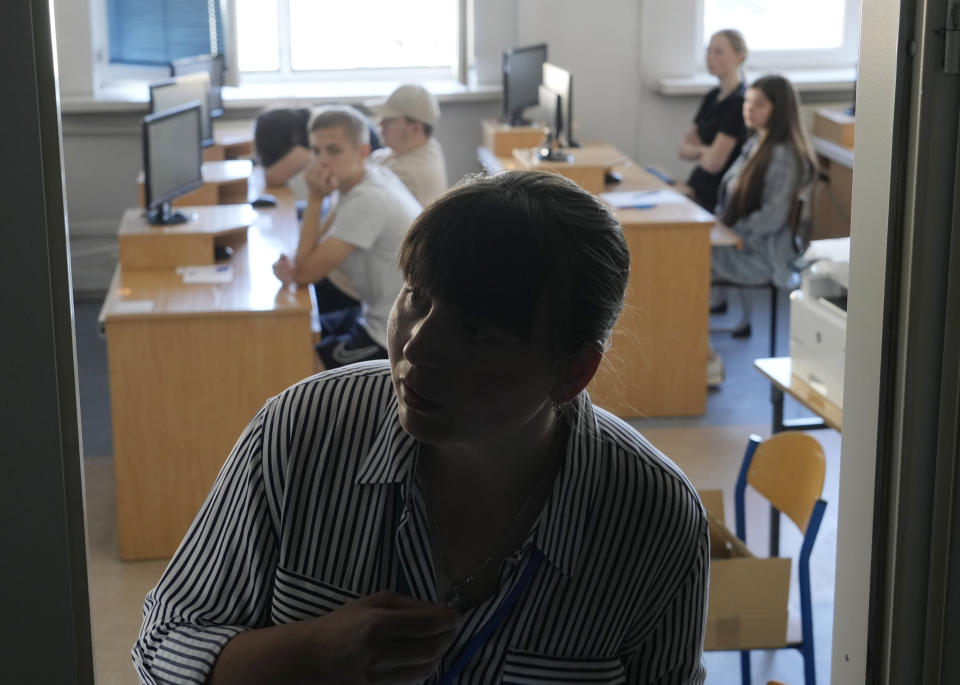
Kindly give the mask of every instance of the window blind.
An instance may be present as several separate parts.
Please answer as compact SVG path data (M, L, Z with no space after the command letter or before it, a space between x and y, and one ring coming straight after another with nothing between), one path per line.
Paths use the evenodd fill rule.
M165 65L178 58L207 53L221 54L223 45L223 28L222 5L220 0L107 0L107 6L111 62L150 65Z

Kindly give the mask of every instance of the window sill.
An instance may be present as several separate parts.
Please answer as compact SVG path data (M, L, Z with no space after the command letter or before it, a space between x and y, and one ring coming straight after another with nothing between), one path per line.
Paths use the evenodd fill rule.
M277 83L272 84L260 83L247 84L237 87L224 87L222 93L225 110L246 110L281 104L292 106L305 106L335 103L361 104L369 100L386 97L398 84L394 81L333 81L329 82ZM146 82L130 81L102 87L96 95L66 95L60 100L63 113L145 112L150 97ZM466 85L450 80L422 82L424 86L434 93L441 104L448 103L498 101L502 96L500 84L478 85Z
M799 93L838 92L849 92L854 89L856 78L856 69L852 67L835 69L783 70L775 71L790 79ZM650 87L663 96L702 96L718 84L716 78L708 74L696 74L688 77L658 77L651 80ZM746 71L746 82L749 83L766 73L770 73L775 70L766 71Z

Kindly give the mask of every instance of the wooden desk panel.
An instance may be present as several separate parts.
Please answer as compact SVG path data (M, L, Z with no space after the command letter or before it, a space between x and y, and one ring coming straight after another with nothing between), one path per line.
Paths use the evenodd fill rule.
M210 488L234 442L265 400L313 372L313 353L308 311L293 315L226 315L120 320L107 320L120 552L123 559L171 556Z
M272 275L271 264L281 252L294 250L299 232L291 192L281 188L269 190L278 197L278 207L256 212L245 239L235 239L233 257L234 280L227 284L184 284L173 269L117 269L101 314L107 334L121 558L129 559L171 556L183 536L240 432L266 399L315 371L311 327L312 305L309 289L287 289ZM123 314L125 306L145 300L152 301L153 311L139 314Z
M703 414L706 401L706 364L709 346L708 323L710 269L710 232L715 222L713 216L691 201L643 209L616 210L615 214L621 222L630 252L631 268L623 312L613 333L609 350L588 390L594 402L622 417L689 415ZM624 181L608 189L625 191L659 189L668 187L654 176L634 165L617 168Z

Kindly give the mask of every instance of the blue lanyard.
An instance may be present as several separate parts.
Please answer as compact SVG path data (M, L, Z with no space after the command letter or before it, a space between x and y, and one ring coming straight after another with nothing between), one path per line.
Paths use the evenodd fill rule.
M448 671L442 674L439 681L439 685L448 685L456 680L465 668L484 647L496 629L504 620L516 603L523 592L532 582L533 576L540 566L544 557L541 551L535 547L531 547L531 557L521 577L510 593L497 610L465 647Z

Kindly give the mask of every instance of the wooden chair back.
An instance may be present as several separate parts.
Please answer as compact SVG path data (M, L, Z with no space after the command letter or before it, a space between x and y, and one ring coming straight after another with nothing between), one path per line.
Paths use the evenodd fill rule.
M820 443L810 435L797 431L787 431L775 435L765 440L757 447L747 474L747 482L797 525L801 533L805 533L815 504L822 494L825 477L825 457Z

